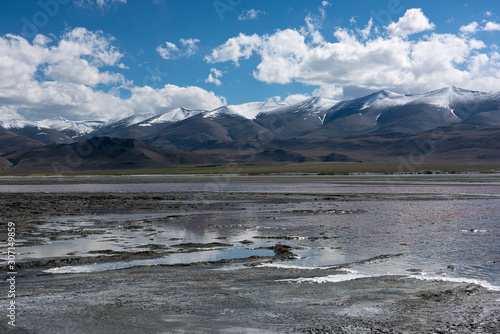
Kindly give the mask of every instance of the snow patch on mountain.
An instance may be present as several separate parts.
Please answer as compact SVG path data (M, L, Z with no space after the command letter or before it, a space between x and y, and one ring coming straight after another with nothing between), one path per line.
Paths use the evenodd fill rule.
M339 101L321 98L317 97L313 97L313 98L300 102L297 106L299 110L304 110L308 109L312 111L317 113L331 108L336 105Z
M415 99L411 103L417 103L428 104L447 109L451 111L457 103L466 103L470 105L478 104L487 99L491 99L494 95L498 95L498 92L490 93L475 91L470 91L468 91L454 86L440 89L419 95L414 95Z
M62 132L73 131L79 135L83 135L89 133L93 131L100 126L104 124L103 122L95 121L70 121L63 117L60 116L55 118L51 119L42 120L37 122L40 126L53 129Z
M331 108L337 105L340 102L333 100L325 99L317 97L313 97L294 104L282 106L269 112L276 113L292 113L307 112L311 114L318 114Z
M213 118L218 117L223 115L227 115L240 116L250 120L255 119L258 114L265 113L272 111L278 108L283 105L273 102L251 102L247 103L238 105L229 105L217 108L204 114L204 118Z
M158 114L150 113L144 113L142 114L136 114L107 124L106 126L109 126L114 128L130 126L151 118L157 115Z
M164 113L148 119L142 122L138 126L151 126L152 124L171 123L178 122L201 113L206 112L202 110L191 110L180 107L175 109L168 111Z
M359 110L364 110L368 108L382 109L395 106L400 105L406 104L412 100L410 97L400 94L395 93L390 91L385 90L374 94L370 95L363 105Z
M246 103L238 105L234 105L228 106L228 108L242 116L248 119L255 119L258 114L262 113L266 113L276 109L284 105L284 104L280 103L270 102L249 102L251 103Z

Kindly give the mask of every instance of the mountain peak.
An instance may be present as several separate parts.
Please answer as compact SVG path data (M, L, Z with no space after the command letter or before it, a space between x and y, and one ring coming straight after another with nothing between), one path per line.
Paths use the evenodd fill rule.
M57 121L62 121L69 122L69 120L62 116L58 116L53 118L50 120Z
M407 96L400 94L398 94L388 90L382 90L371 94L363 98L358 99L354 101L364 102L360 110L368 109L369 107L382 108L403 103L404 99Z
M171 123L181 121L185 119L198 114L204 112L203 110L192 110L182 107L177 107L177 108L170 110L159 115L157 115L142 122L146 124L167 123Z

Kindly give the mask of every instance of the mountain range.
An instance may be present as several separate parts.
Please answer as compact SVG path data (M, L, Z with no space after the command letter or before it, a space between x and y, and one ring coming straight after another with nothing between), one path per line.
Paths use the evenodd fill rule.
M105 168L131 166L176 165L181 160L172 158L170 165L167 158L141 161L142 157L151 157L152 147L163 149L162 153L183 151L192 154L200 154L204 157L184 158L185 163L222 163L226 162L255 163L318 161L395 161L402 156L409 155L423 145L432 146L432 154L425 153L427 161L500 161L498 148L500 128L500 92L484 92L465 90L454 86L422 94L404 95L384 90L354 100L336 101L315 97L290 105L268 102L252 102L240 105L230 105L211 110L191 110L180 107L161 114L139 114L106 123L97 121L70 121L60 117L51 120L33 121L0 117L0 152L1 156L0 169L30 169L28 156L53 156L55 151L90 141L95 137L117 138L113 141L104 141L116 148L121 145L144 152L135 156L135 164L112 162L107 163ZM90 167L99 169L98 162L81 163L80 168ZM41 168L47 164L33 163L33 168Z

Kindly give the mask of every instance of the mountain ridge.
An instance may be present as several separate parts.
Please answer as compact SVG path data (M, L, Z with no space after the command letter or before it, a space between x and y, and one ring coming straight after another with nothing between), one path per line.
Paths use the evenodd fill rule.
M448 87L421 94L404 95L385 90L379 91L353 100L335 101L314 97L289 105L281 105L274 102L252 102L240 105L219 107L211 111L193 110L180 107L158 114L138 114L100 125L87 121L84 125L93 124L94 130L81 136L69 136L55 130L36 126L29 122L25 128L16 128L13 124L21 124L21 120L3 121L11 128L0 131L0 154L35 148L53 142L69 145L96 137L108 137L126 140L131 139L160 148L169 150L210 154L226 161L247 162L251 157L252 163L323 161L328 160L341 161L389 161L413 148L408 140L429 142L429 134L440 129L454 129L450 132L455 143L451 143L434 153L432 159L440 160L436 152L446 152L448 159L459 161L476 159L496 161L500 159L494 149L499 149L496 144L500 127L500 92L483 92L466 90L456 87ZM63 118L57 118L52 120L62 131L78 124ZM492 141L485 133L497 138ZM479 141L488 142L489 146L482 145ZM482 154L477 154L472 150L479 150ZM2 162L3 168L10 163ZM454 147L447 151L445 147Z

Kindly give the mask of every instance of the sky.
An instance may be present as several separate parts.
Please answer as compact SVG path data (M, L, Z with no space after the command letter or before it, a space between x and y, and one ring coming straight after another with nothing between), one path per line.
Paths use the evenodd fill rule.
M482 91L500 90L500 2L488 0L307 0L18 0L0 2L0 115L37 120L61 116L71 120L110 120L143 113L159 114L180 106L191 109L211 110L226 104L231 105L257 101L271 101L290 104L314 96L337 100L356 98L383 89L406 94L421 93L449 86Z

